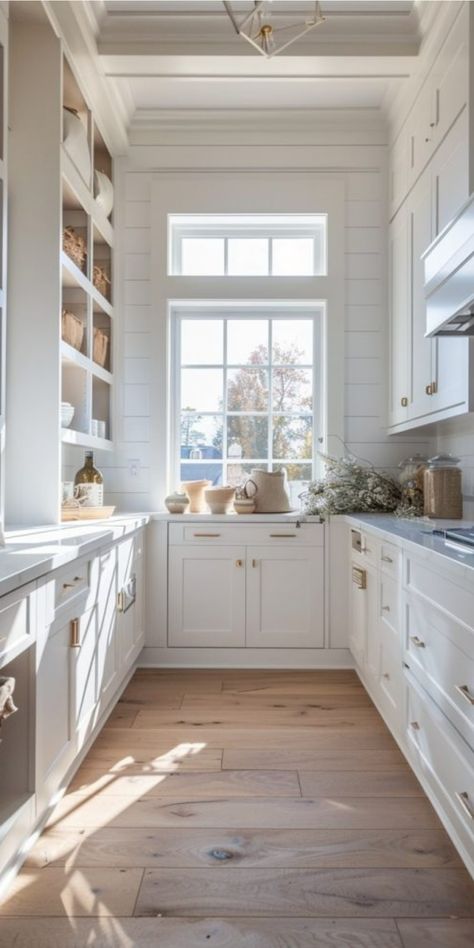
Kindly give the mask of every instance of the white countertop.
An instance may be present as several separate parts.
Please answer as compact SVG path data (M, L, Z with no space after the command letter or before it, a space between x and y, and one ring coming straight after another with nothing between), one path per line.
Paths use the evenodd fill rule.
M399 518L392 514L369 514L355 513L350 515L345 515L344 519L351 525L365 527L379 534L390 538L393 542L402 541L422 549L434 555L439 556L469 570L474 570L474 548L450 540L446 540L432 531L444 531L452 527L472 527L472 520L434 520L426 518L407 519Z
M319 516L309 516L300 511L294 511L290 513L278 514L250 514L238 515L234 513L226 514L210 514L206 513L198 514L187 513L181 514L172 514L166 512L155 512L150 514L150 519L155 521L176 522L180 521L191 522L199 522L204 523L208 522L233 523L258 523L281 522L294 523L298 522L321 523Z
M0 595L4 595L84 555L94 552L145 525L150 519L148 514L124 514L107 519L87 522L70 522L62 524L31 527L18 527L5 531L6 545L0 549Z

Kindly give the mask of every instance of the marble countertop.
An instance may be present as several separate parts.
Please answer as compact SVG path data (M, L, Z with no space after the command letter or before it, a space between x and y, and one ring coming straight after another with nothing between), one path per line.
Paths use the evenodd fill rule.
M411 544L432 554L448 560L470 570L474 570L474 547L469 546L446 539L438 533L454 527L469 527L473 525L472 520L434 520L426 518L412 519L403 519L391 514L361 514L355 513L351 515L345 515L344 519L352 525L364 527L381 535L388 536L392 542L398 543Z
M18 527L7 530L5 534L6 544L0 551L0 595L4 595L82 556L95 552L145 525L150 519L148 514L125 514L102 520L31 527Z
M166 512L155 512L150 515L150 519L155 521L178 522L199 522L203 523L207 522L236 523L258 523L281 522L294 523L298 522L303 523L321 523L319 516L309 516L300 511L294 511L290 513L278 514L250 514L238 515L234 513L226 514L193 514L189 513L179 514L172 514Z

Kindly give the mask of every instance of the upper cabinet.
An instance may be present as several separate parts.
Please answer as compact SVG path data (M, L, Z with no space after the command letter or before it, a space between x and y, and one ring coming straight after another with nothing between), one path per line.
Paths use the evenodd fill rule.
M395 433L473 410L469 382L472 343L469 339L426 338L426 309L424 293L424 268L421 257L431 242L453 217L468 197L472 188L471 101L469 89L469 38L472 16L467 3L452 28L422 88L408 119L393 146L390 157L390 202L392 217L389 229L389 283L390 355L388 421L389 431Z

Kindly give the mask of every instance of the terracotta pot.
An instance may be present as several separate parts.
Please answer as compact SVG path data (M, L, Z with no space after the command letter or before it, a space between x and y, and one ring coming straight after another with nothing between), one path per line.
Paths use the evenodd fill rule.
M211 487L205 490L204 494L206 502L212 514L225 514L229 513L235 493L235 488L228 486L223 486L221 487Z
M182 482L182 487L190 499L189 513L201 513L205 512L206 506L204 495L205 489L210 486L211 481L203 479L204 480L198 480Z

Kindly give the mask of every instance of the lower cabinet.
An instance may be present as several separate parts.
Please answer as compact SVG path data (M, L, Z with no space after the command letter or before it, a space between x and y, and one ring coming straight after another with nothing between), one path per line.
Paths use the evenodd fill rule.
M315 648L324 646L323 602L324 598L323 580L324 574L323 549L310 547L301 549L256 547L247 549L246 642L247 647L298 648Z
M245 647L245 566L246 552L245 547L196 548L192 546L170 547L169 562L169 645L195 647Z
M143 533L138 533L103 551L90 561L80 561L71 569L54 573L38 586L38 614L36 675L36 793L38 818L44 812L72 769L74 762L94 734L101 717L137 656L143 637Z
M169 549L168 608L168 647L246 648L324 648L324 528L320 525L307 525L297 528L292 524L261 526L236 523L208 533L173 525Z

